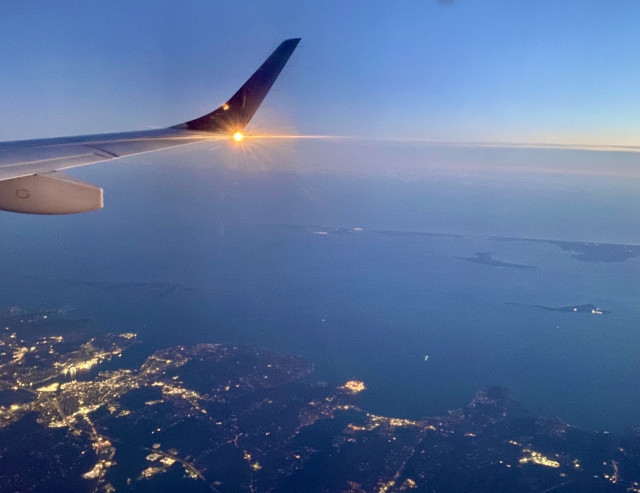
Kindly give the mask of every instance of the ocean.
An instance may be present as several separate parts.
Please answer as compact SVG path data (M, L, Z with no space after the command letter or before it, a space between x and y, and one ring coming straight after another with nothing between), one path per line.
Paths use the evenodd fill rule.
M205 342L234 342L302 355L316 365L312 379L338 384L355 377L368 386L359 403L369 412L402 417L437 415L466 404L478 389L499 384L534 412L557 417L582 428L617 431L640 424L640 387L636 385L640 364L640 256L614 262L585 261L552 241L639 244L639 202L633 180L609 176L523 172L514 173L463 169L363 173L366 161L348 172L288 166L274 168L212 165L216 153L198 150L158 153L152 166L147 156L74 171L73 175L105 187L105 210L80 216L44 217L2 213L3 240L0 246L0 305L37 309L69 307L68 316L86 319L98 331L112 332L136 331L148 349ZM553 310L590 304L599 309L595 312Z

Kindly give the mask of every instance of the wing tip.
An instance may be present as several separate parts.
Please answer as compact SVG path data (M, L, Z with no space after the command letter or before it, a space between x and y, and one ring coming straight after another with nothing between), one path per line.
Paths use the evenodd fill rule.
M230 99L219 108L199 118L170 127L177 129L185 129L217 133L227 133L231 134L244 128L249 122L271 88L301 40L301 38L290 38L283 41Z

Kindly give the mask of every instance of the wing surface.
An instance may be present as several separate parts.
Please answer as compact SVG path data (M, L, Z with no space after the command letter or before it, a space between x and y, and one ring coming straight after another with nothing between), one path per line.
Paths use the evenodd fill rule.
M0 143L0 209L18 212L44 214L61 214L81 212L102 208L102 189L76 180L60 172L65 169L97 163L137 154L219 138L223 138L237 131L243 130L255 113L300 41L299 39L290 39L281 43L278 47L235 94L219 108L199 118L169 128L154 130Z

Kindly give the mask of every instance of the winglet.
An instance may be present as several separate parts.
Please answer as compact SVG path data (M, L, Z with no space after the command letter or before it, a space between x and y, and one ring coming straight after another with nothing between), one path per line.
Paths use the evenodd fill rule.
M242 130L248 124L274 83L300 41L300 37L283 41L278 47L234 95L220 107L212 112L201 117L173 127L194 130L230 134Z

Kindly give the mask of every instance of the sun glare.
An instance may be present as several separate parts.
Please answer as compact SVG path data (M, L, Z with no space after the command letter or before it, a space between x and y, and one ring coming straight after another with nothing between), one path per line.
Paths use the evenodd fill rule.
M234 133L233 138L236 142L240 142L243 140L244 136L241 132L237 131L239 132Z

